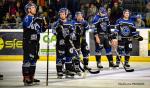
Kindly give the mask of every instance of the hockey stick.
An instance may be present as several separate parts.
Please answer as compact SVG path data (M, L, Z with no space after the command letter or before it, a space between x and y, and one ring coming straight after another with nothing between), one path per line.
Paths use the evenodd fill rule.
M48 79L49 67L49 28L48 30L48 37L47 50L47 67L46 80L46 86L48 86Z
M49 27L48 27L48 31L47 31L48 33L47 34L48 35L48 40L47 40L47 69L46 69L46 86L48 86L48 77L50 76L48 74L49 74ZM47 24L46 19L44 18L44 23ZM49 25L48 25L49 26Z
M93 69L89 70L87 69L89 73L93 74L97 74L100 73L100 69L99 69L96 71L91 70ZM80 58L79 55L79 54L74 46L73 42L70 40L69 41L71 44L76 53L79 58ZM84 72L87 71L82 67L80 63L79 62L79 67L83 73ZM84 63L80 60L80 61L82 64Z
M121 60L120 56L116 48L115 47L115 52L117 55L119 59L122 64L123 67L126 72L134 72L134 69L127 69Z
M88 72L92 74L96 74L100 73L100 69L99 69L95 71L94 72L91 68L91 70L88 70ZM84 72L86 71L81 65L82 64L79 64L79 67L83 73ZM80 62L83 64L83 62L81 60Z
M116 55L117 55L123 67L126 72L134 72L134 69L130 69L125 67L125 66L121 60L120 56L117 50L117 47L114 47ZM119 36L117 32L117 42L119 40ZM116 29L116 26L115 27Z

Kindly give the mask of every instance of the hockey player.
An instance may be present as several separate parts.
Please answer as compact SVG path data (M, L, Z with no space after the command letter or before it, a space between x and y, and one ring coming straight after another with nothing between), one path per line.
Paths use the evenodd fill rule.
M93 20L93 24L95 25L94 35L95 39L95 53L96 51L95 55L97 63L97 67L99 68L103 68L103 66L101 64L101 57L102 49L105 48L106 54L107 57L109 62L109 66L110 68L115 67L114 63L113 62L112 51L110 43L111 41L110 34L111 36L110 24L107 12L105 8L104 7L100 7L99 11L96 16L95 16Z
M92 69L88 67L88 59L90 51L89 50L88 45L86 41L86 32L89 28L89 26L87 22L87 21L84 20L83 13L79 11L80 12L76 12L75 16L75 20L73 22L75 30L75 36L76 36L73 40L73 42L77 52L78 52L78 56L79 56L81 52L83 56L83 60L84 68L85 70L89 70ZM80 72L79 68L80 58L76 58L74 59L75 65L75 71Z
M44 32L46 29L46 25L44 20L42 19L44 18L35 17L36 13L36 5L33 3L28 3L25 7L25 11L27 15L24 17L23 24L23 63L22 67L23 81L25 86L28 86L33 84L33 82L40 82L40 80L34 79L34 76L36 68L36 63L39 58L38 54L39 48L40 32Z
M130 18L130 14L131 14L129 10L127 9L126 8L123 12L123 18L118 19L116 23L116 29L118 29L114 32L118 33L118 35L116 39L118 39L118 45L117 49L119 54L125 56L124 58L125 58L124 66L126 67L130 67L129 62L130 57L130 53L132 50L132 40L131 38L133 37L138 40L141 41L144 39L140 36L139 35L136 31L136 28L133 22ZM117 59L116 63L117 67L119 67L121 55L119 59L119 56L117 56L116 60Z
M68 17L67 10L66 8L61 8L59 12L59 19L54 23L53 32L55 36L56 34L56 40L57 38L56 45L56 66L57 74L58 78L62 78L63 77L63 73L62 66L64 59L65 61L66 73L66 77L70 76L73 77L75 73L74 72L73 73L74 69L72 62L72 59L74 55L73 47L72 46L71 41L72 41L71 37L74 33L72 32L74 31L73 27L72 22L71 22L66 18Z

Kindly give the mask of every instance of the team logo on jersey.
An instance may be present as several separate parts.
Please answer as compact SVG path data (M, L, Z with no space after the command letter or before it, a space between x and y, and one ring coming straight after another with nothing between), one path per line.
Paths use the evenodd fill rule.
M32 34L31 36L31 40L37 40L37 34Z
M73 48L70 48L69 51L72 55L73 52Z
M65 54L65 51L58 50L58 53L61 55Z
M66 37L68 34L69 36L69 29L68 28L64 28L63 32L63 36Z
M130 34L130 30L128 26L125 26L121 27L121 34L124 36L129 36Z
M59 45L64 45L65 43L63 39L62 38L59 42Z
M100 22L100 26L103 31L106 31L107 29L107 23L106 22L102 22L101 24Z
M128 47L132 49L132 43L129 43Z

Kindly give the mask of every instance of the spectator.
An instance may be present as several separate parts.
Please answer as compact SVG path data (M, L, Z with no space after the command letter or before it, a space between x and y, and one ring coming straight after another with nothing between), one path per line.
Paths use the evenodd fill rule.
M100 0L96 0L95 5L97 8L98 10L102 5L102 1Z
M83 4L79 4L81 5L80 10L85 16L85 5Z
M142 19L142 16L141 15L137 15L136 18L135 24L136 28L138 28L145 27L145 23Z
M122 9L119 7L118 2L115 2L111 12L110 18L110 22L113 26L116 22L116 20L122 16Z
M60 0L54 0L55 11L56 9L57 13L61 7L62 9L62 3L61 5L62 1Z
M16 11L20 13L24 11L22 11L24 8L22 6L20 1L17 1L16 4Z
M17 25L12 28L14 29L22 29L22 23L17 23L19 24L15 24Z
M14 29L16 25L16 19L15 21L16 15L11 15L8 22L12 29Z
M123 9L124 7L124 5L123 0L118 0L119 8Z
M11 15L10 18L9 23L16 23L16 18L15 20L16 16L17 15Z
M46 3L45 4L45 0L37 0L39 1L39 5L43 8L44 7Z
M48 2L45 1L45 5L43 7L42 5L43 12L48 12L49 10L49 6Z
M16 19L15 17L16 23L16 27L14 28L19 29L22 27L21 24L21 18L19 12L16 12Z
M9 24L7 20L4 20L3 24L1 25L1 29L11 29L11 25L10 27Z
M109 18L111 14L111 8L109 8L107 9L108 15Z
M89 3L86 3L84 7L84 12L85 18L87 21L87 16L89 7Z
M148 3L150 0L145 0L145 3Z
M9 12L7 12L4 18L4 20L8 21L8 23L10 19L10 15Z
M21 18L19 12L16 12L16 22L20 22L19 23L21 22Z
M111 4L112 0L103 0L103 4L105 8L111 7Z
M146 6L146 11L147 9L146 14L146 26L149 27L150 27L150 2L148 2Z
M28 0L29 4L30 2L33 3L37 4L37 0Z
M58 12L56 12L54 7L53 4L50 4L48 10L49 14L48 12L48 15L50 19L50 23L54 22L56 19L56 13Z
M118 0L119 5L122 5L123 4L123 0Z
M110 5L106 3L102 6L107 9L109 6Z
M16 8L14 4L13 3L10 9L10 15L15 15L17 10L16 9Z
M91 3L87 13L88 22L92 22L93 19L97 11L97 7L92 3Z
M80 10L84 15L84 16L87 21L87 16L89 5L89 3L85 3L87 4L81 4Z
M38 11L39 15L41 13L43 13L43 9L42 6L39 6Z
M2 18L4 13L3 12L3 5L1 1L0 2L0 13L3 13L1 14L0 15L0 24L2 24L3 20L2 22L3 19Z
M68 4L69 2L68 7L68 8L72 14L73 18L75 16L75 12L79 11L80 7L80 5L78 1L79 0L68 0Z

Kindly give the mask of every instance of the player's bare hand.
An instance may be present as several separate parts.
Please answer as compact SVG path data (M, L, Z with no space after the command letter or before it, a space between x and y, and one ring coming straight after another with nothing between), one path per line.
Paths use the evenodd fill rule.
M100 44L100 39L98 35L95 35L96 41L96 43Z
M114 39L111 41L112 47L116 48L118 45L118 40L116 39Z

